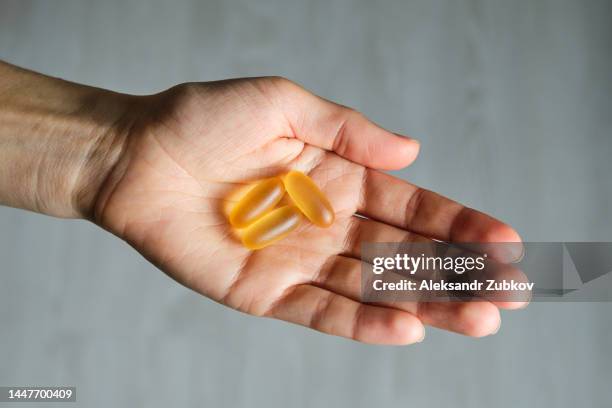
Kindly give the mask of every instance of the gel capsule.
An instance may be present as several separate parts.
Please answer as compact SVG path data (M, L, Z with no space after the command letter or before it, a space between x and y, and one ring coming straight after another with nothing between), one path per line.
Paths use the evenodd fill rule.
M328 227L333 223L335 218L333 209L328 199L317 186L311 178L298 171L291 171L283 177L283 181L287 192L295 204L310 221L314 224L321 227Z
M243 244L248 248L253 250L262 248L280 240L284 238L298 226L302 218L300 211L295 206L287 205L276 209L268 213L245 229L242 236Z
M231 225L237 228L242 228L246 227L261 217L275 206L280 201L284 194L285 190L281 178L275 177L268 179L262 180L249 190L246 194L235 206L232 210L229 217Z

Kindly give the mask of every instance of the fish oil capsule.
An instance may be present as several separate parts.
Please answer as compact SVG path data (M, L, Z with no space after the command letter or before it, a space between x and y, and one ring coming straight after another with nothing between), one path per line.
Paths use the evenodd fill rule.
M284 195L285 189L281 179L277 177L266 179L261 181L249 190L246 194L235 206L232 210L229 217L231 225L237 228L242 228L246 227L261 217L273 208L274 208Z
M288 205L273 210L262 217L248 227L243 231L242 240L244 245L248 248L253 250L262 248L280 240L284 238L298 226L302 218L301 213L298 208L292 205Z
M314 224L321 227L329 227L334 221L335 217L333 208L327 198L310 177L298 171L291 171L282 178L287 192L295 204L310 221Z

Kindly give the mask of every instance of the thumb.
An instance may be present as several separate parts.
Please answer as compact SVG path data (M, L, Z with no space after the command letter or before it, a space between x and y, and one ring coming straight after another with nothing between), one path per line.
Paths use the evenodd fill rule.
M307 91L298 85L286 79L277 79L275 85L280 101L280 106L292 129L295 137L309 144L331 151L347 159L371 168L383 170L392 170L406 167L416 159L420 146L417 140L392 133L380 127L369 120L361 113L317 96Z

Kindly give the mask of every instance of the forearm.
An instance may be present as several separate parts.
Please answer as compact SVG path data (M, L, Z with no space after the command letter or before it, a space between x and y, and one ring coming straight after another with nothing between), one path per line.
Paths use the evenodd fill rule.
M6 205L61 217L89 217L97 192L120 154L125 136L125 117L132 98L127 96L64 81L17 68L0 61L0 204Z

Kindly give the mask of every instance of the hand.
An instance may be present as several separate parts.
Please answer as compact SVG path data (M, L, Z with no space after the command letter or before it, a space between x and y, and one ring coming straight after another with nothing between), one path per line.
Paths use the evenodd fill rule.
M425 324L473 336L493 334L501 324L498 306L511 308L523 306L517 303L494 304L489 302L364 304L360 302L360 241L440 240L456 242L501 242L521 240L514 230L489 216L376 170L398 169L409 165L418 155L419 143L383 130L353 110L319 98L287 80L276 77L181 85L157 95L139 98L125 116L116 163L100 189L92 209L93 220L125 240L176 281L212 299L246 313L286 320L328 333L370 343L407 344L423 340ZM336 223L326 230L305 223L284 241L255 252L247 250L234 235L224 214L234 193L250 181L280 174L294 168L309 174L328 196L336 212Z

